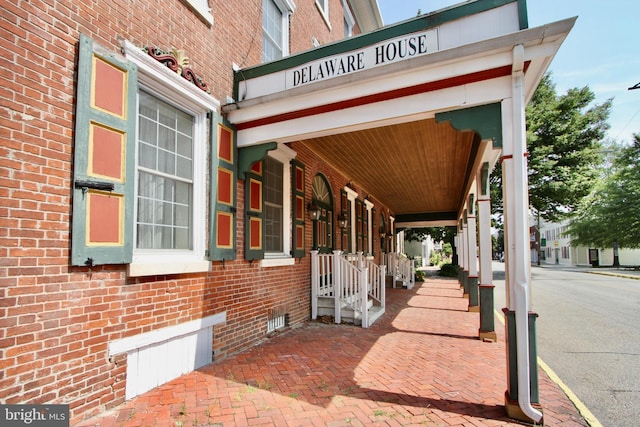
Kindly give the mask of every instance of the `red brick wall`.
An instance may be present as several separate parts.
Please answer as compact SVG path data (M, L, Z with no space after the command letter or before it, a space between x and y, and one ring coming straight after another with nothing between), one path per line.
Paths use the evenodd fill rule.
M237 261L214 262L210 273L128 279L125 266L69 267L70 240L75 82L79 33L84 33L115 53L124 38L139 46L152 45L167 50L173 47L185 50L192 69L210 85L212 95L223 102L232 92L232 62L247 67L261 62L261 0L211 1L215 23L210 29L179 0L150 1L5 0L0 25L0 51L5 59L0 76L0 400L5 403L70 403L74 420L94 414L124 401L126 357L108 358L108 342L225 311L227 324L214 327L214 350L216 360L236 353L265 337L268 309L284 303L294 326L310 317L310 260L308 255L290 267L264 268L244 260L243 181L237 181L238 210ZM313 35L322 43L342 38L341 0L331 1L332 33L328 30L313 1L296 2L298 7L291 21L292 52L309 49ZM335 197L348 179L319 160L303 144L291 144L306 167L307 201L311 196L311 180L319 170L329 178ZM311 228L307 226L306 247L310 248Z

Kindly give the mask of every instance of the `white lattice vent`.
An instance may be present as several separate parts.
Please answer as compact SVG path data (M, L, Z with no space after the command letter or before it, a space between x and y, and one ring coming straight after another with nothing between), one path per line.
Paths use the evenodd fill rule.
M269 309L268 314L268 318L267 333L273 332L288 326L289 320L288 322L289 315L288 315L286 306L280 306Z

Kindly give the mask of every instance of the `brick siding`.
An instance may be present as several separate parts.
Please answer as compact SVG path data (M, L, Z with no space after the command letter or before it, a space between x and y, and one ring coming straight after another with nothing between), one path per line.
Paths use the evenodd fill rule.
M226 311L227 323L214 327L213 354L216 361L247 348L265 337L268 309L285 304L293 326L310 318L310 259L308 255L289 267L264 268L244 260L244 181L237 181L237 260L213 263L210 273L128 278L125 266L70 267L70 251L75 90L79 33L84 33L109 50L119 51L122 38L139 46L150 45L169 50L173 47L185 50L192 69L210 85L212 95L222 102L232 94L232 63L247 67L261 61L261 0L210 1L215 22L210 28L179 0L155 1L5 0L0 25L0 51L4 60L0 80L0 400L4 403L69 403L74 422L125 401L126 356L108 357L108 342ZM342 0L331 0L331 32L312 1L299 2L291 21L291 52L311 49L313 36L323 43L342 38ZM323 162L301 143L290 144L306 167L306 201L311 200L311 179L320 171L329 179L335 199L335 206L339 206L339 191L349 179ZM310 248L312 229L306 226L306 249ZM377 214L388 211L375 200Z

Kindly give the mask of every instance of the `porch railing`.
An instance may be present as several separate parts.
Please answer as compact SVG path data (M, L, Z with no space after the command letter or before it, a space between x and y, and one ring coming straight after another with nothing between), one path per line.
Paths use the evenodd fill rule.
M370 326L369 321L369 297L374 298L384 310L385 289L384 285L385 269L376 265L371 261L364 258L362 253L346 256L337 250L330 254L320 254L315 249L311 254L312 319L316 319L318 315L318 297L332 297L334 301L334 318L336 323L340 323L342 319L342 309L346 306L361 315L362 327L366 328Z
M386 266L388 274L393 277L393 285L394 289L396 285L396 281L401 281L406 288L413 289L415 282L415 269L413 261L408 258L404 254L392 253L383 254L383 264Z

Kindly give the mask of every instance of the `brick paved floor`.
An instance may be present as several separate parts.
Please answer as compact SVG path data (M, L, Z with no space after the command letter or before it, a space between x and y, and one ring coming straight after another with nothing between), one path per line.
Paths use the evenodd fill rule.
M522 425L505 417L503 397L506 387L506 358L502 323L496 322L498 343L487 343L477 339L479 314L467 312L467 302L454 279L428 278L423 285L417 284L413 290L387 289L387 313L370 328L312 322L278 335L242 353L183 376L96 417L77 424L78 427L179 426L396 426L413 425L442 426L507 426ZM588 426L574 406L556 384L540 371L540 396L546 426Z

